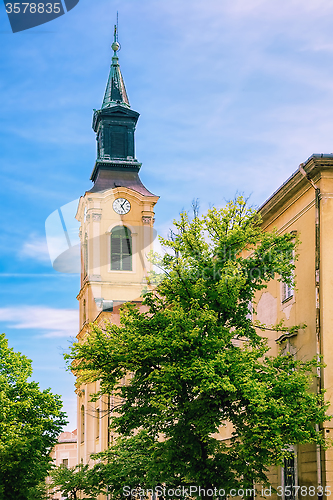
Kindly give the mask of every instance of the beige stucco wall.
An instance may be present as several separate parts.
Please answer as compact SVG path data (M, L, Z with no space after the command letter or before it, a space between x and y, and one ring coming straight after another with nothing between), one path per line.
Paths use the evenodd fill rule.
M298 171L286 184L282 186L262 208L264 230L271 230L275 227L280 233L296 231L300 241L295 273L296 279L296 289L292 298L282 303L281 286L275 279L257 297L257 318L263 321L265 317L276 315L277 322L283 319L286 325L306 324L306 328L299 330L298 334L282 344L283 348L289 341L289 349L294 352L298 359L307 360L315 356L317 351L316 332L315 237L316 214L314 186ZM327 366L322 372L319 382L326 391L325 399L332 402L333 392L333 347L332 343L333 313L333 261L332 256L333 236L333 159L311 158L304 167L310 178L320 190L320 274L319 295L320 317L320 351ZM315 445L297 446L298 485L318 485L317 468L317 451ZM322 485L333 487L333 455L331 449L325 452L321 449L321 463ZM272 332L268 336L272 353L277 353L279 346L276 341L280 334ZM332 435L332 423L325 423L322 432L327 436ZM281 481L281 472L277 471L277 482ZM317 378L312 389L316 391ZM333 413L332 407L328 413ZM269 301L267 293L271 297Z
M300 172L296 172L261 208L262 228L267 231L277 230L281 234L294 231L300 241L295 271L296 287L292 296L283 302L281 282L276 278L268 283L267 288L257 293L253 306L254 318L270 327L282 320L286 326L306 324L305 329L299 329L298 333L282 342L276 342L281 336L281 332L267 330L260 333L267 337L271 355L276 355L281 348L289 350L300 360L309 360L317 355L316 327L316 281L315 277L316 227L315 188ZM319 294L320 316L320 352L326 365L321 374L321 379L315 378L312 390L317 390L317 380L326 391L325 398L331 402L333 398L333 344L332 339L333 321L333 156L328 159L311 159L304 168L311 179L320 190L320 207L319 211L320 227L320 277ZM303 486L318 485L318 466L316 445L295 446L298 485ZM320 462L322 485L333 489L333 448L326 451L320 450ZM276 487L283 484L282 468L270 468L269 477L272 485ZM329 422L324 424L322 431L326 436L332 436L333 424ZM231 431L230 424L220 430L220 436L225 439ZM332 415L333 411L331 407L328 413ZM308 495L301 498L312 498ZM278 498L275 494L270 498Z

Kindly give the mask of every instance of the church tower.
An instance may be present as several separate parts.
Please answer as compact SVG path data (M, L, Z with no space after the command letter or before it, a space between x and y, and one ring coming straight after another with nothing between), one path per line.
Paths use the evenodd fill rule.
M77 339L83 340L91 322L96 322L102 327L106 321L117 321L119 314L119 306L128 301L140 302L141 291L146 287L147 277L151 265L146 256L152 249L155 232L153 228L154 220L154 206L159 198L146 189L138 176L141 165L135 157L135 129L140 114L131 109L120 67L117 53L120 47L117 41L116 27L112 46L113 54L109 77L101 109L94 111L92 127L96 134L97 146L97 157L91 178L95 185L80 198L76 219L80 220L81 260L81 287L78 295L80 315L80 327ZM98 390L97 384L91 384L78 391L78 462L86 463L91 453L100 451L106 448L110 442L107 413L110 406L110 401L89 402L89 394Z

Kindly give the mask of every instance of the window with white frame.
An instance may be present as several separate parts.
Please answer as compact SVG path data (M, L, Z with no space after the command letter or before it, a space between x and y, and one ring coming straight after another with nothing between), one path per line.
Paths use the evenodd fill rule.
M290 284L286 283L287 282L282 282L282 297L281 301L284 302L290 299L294 294L294 283ZM291 261L290 259L290 264L294 264L294 256L293 254ZM292 273L291 279L292 277L292 283L294 280L294 270Z
M286 301L291 298L294 294L294 287L291 285L284 282L282 284L282 302Z

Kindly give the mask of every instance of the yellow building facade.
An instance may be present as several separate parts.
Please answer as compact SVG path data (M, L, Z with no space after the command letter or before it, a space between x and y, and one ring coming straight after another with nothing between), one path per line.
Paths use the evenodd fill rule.
M275 227L280 234L288 232L297 235L299 239L298 258L295 262L295 287L290 287L276 280L272 280L268 285L256 298L256 318L267 325L273 325L283 320L286 326L305 324L305 328L296 333L283 335L279 332L265 331L273 356L281 349L289 351L300 360L308 360L316 356L323 356L326 368L317 373L314 390L326 389L325 400L333 401L333 344L332 340L333 322L333 260L332 256L333 230L333 154L311 156L260 208L264 230L272 231ZM325 451L314 445L294 447L293 458L285 462L285 467L272 471L271 480L274 486L291 486L305 486L304 491L308 492L311 485L316 487L320 486L327 489L328 497L333 484L333 450L329 449ZM332 437L333 427L332 422L326 422L322 431L326 437ZM308 493L304 498L311 498Z

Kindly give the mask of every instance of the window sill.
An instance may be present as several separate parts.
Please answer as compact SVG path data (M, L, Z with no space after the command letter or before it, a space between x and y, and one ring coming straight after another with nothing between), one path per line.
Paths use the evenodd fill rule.
M290 301L294 298L294 295L291 295L280 302L283 304L284 304Z
M289 339L290 338L297 336L298 332L297 330L296 332L290 333L291 332L287 332L283 334L277 339L274 341L278 344L279 344Z
M131 274L135 274L135 271L131 270L133 271L123 270L108 270L108 273L118 273L122 274L124 273Z

